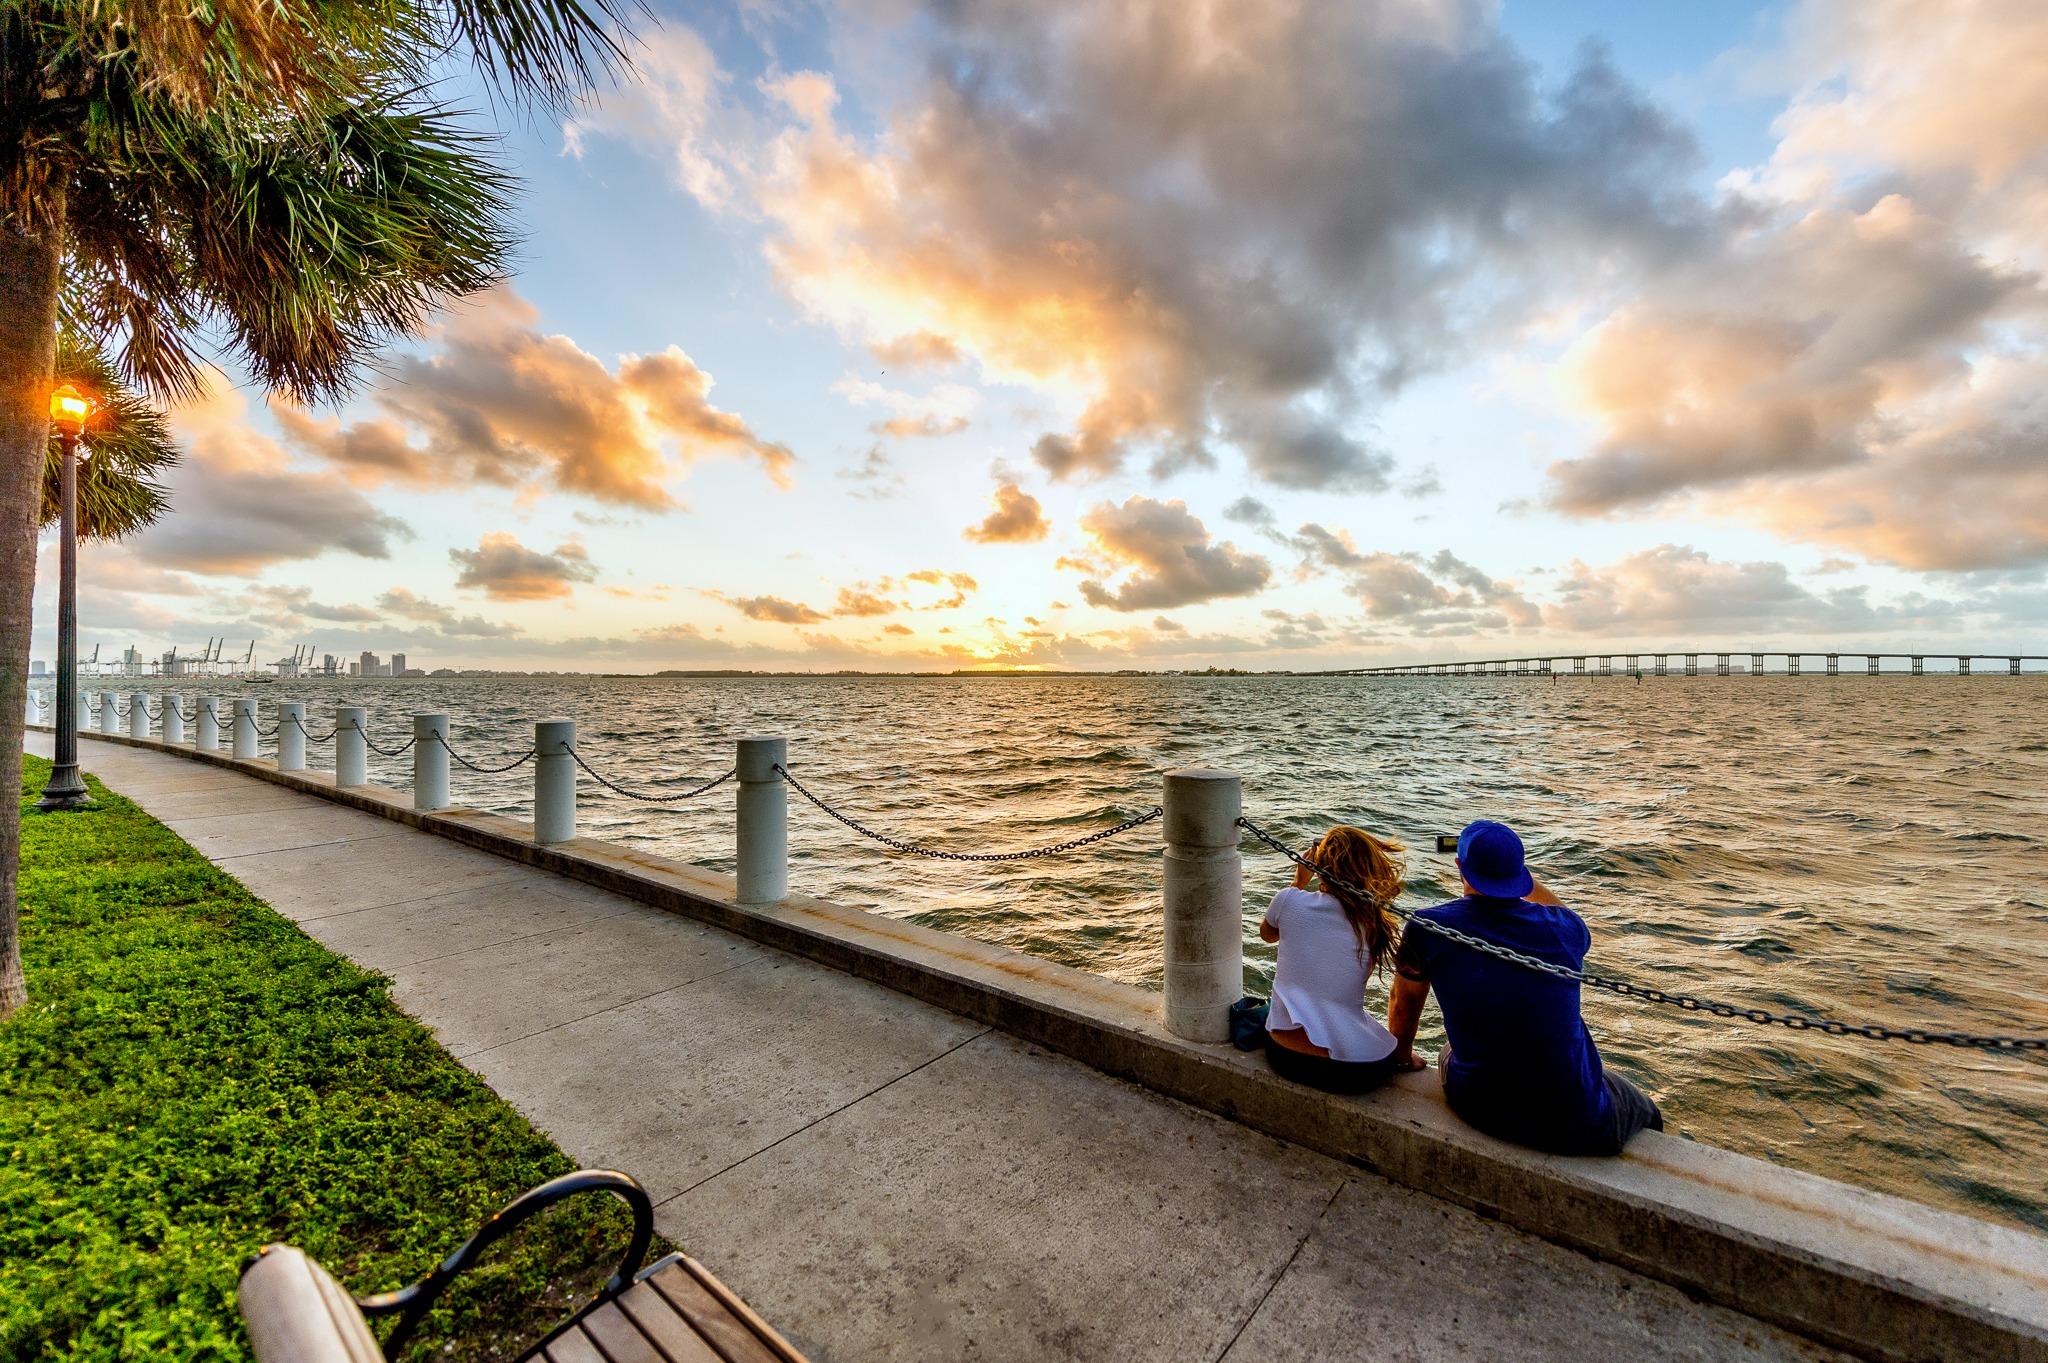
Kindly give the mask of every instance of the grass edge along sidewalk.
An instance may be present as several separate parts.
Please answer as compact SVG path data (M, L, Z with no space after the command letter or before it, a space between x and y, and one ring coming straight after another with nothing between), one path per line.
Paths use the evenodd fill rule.
M574 1167L566 1156L390 1000L387 980L324 949L136 805L89 780L96 809L46 814L32 811L50 764L31 756L23 771L22 930L31 1004L0 1027L0 1359L243 1359L250 1356L232 1299L243 1258L267 1241L288 1240L322 1261L356 1294L388 1289L422 1275L516 1193ZM412 1354L464 1360L510 1357L583 1299L614 1265L629 1233L625 1216L606 1198L571 1201L522 1231L459 1284L424 1326Z

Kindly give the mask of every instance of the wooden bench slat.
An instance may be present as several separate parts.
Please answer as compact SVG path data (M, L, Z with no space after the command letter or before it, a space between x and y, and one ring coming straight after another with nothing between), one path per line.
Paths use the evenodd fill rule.
M725 1363L805 1363L770 1330L764 1335L753 1327L754 1322L732 1310L727 1303L730 1292L713 1292L708 1285L688 1268L693 1264L688 1258L668 1264L647 1279L685 1317L693 1329L715 1347Z
M598 1346L608 1363L667 1363L660 1351L641 1331L635 1322L619 1308L617 1301L613 1300L595 1308L581 1318L580 1327Z
M607 1363L603 1355L591 1341L577 1328L573 1327L549 1343L545 1351L546 1363Z
M618 1306L656 1347L669 1363L726 1363L718 1352L695 1331L681 1312L650 1283L642 1280L616 1299Z

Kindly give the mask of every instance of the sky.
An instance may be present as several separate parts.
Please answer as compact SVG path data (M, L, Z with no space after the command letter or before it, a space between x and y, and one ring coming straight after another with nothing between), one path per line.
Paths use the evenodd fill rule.
M88 647L192 650L223 634L238 653L405 651L412 666L559 669L1336 668L1371 663L1658 649L1891 648L2048 653L2048 9L2034 0L1797 0L1787 5L1318 0L669 0L635 28L635 75L558 116L497 108L459 71L445 93L499 128L525 231L511 278L394 345L340 407L304 410L252 386L226 355L211 394L172 412L187 458L172 480L173 515L132 541L81 552L80 629ZM44 545L35 656L54 655L54 546Z

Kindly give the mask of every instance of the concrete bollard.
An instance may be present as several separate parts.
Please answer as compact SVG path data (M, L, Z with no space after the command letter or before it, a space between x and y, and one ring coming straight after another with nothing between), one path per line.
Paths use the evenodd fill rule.
M367 746L364 732L367 727L366 710L362 708L337 706L334 711L335 783L337 787L361 786L367 784Z
M165 694L162 703L162 739L165 744L182 744L185 739L182 695L176 694Z
M77 714L76 719L76 728L82 732L92 728L94 721L92 697L81 688L76 695Z
M283 702L278 707L277 752L277 767L279 771L299 771L305 768L305 732L303 724L305 706L303 702Z
M99 727L103 734L115 734L119 732L119 717L114 693L102 692L99 697Z
M220 745L220 717L217 697L205 696L198 699L195 720L195 750L202 752L218 752Z
M233 701L232 738L232 757L236 760L253 760L258 756L257 703L253 698L241 697Z
M131 694L128 720L130 737L138 739L147 739L149 732L149 713L148 706L149 696L145 693L137 692Z
M786 763L786 740L778 737L749 737L738 739L736 758L737 777L736 870L738 902L746 904L774 903L787 895L787 787L774 767Z
M414 788L413 797L415 810L428 811L444 809L450 805L448 748L445 741L449 731L449 719L446 714L424 713L413 715Z
M536 721L534 735L534 802L533 825L535 842L543 845L569 841L576 836L577 799L575 762L570 753L574 745L575 725L570 718Z
M40 723L40 698L38 692L32 687L27 690L25 702L24 720L26 724L33 725Z
M1243 993L1242 861L1236 820L1241 812L1241 781L1235 774L1205 769L1186 769L1167 773L1164 779L1164 1007L1167 1030L1189 1040L1214 1043L1229 1040L1229 1008Z

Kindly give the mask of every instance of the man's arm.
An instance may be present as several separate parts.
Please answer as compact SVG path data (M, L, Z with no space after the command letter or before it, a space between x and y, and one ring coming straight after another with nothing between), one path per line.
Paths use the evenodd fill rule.
M1394 1054L1397 1069L1420 1070L1426 1068L1428 1062L1414 1054L1413 1045L1423 1008L1431 989L1428 979L1402 974L1397 971L1389 993L1388 1028L1398 1042Z
M1562 903L1548 887L1532 876L1532 889L1525 898L1528 902L1555 907L1563 907Z

